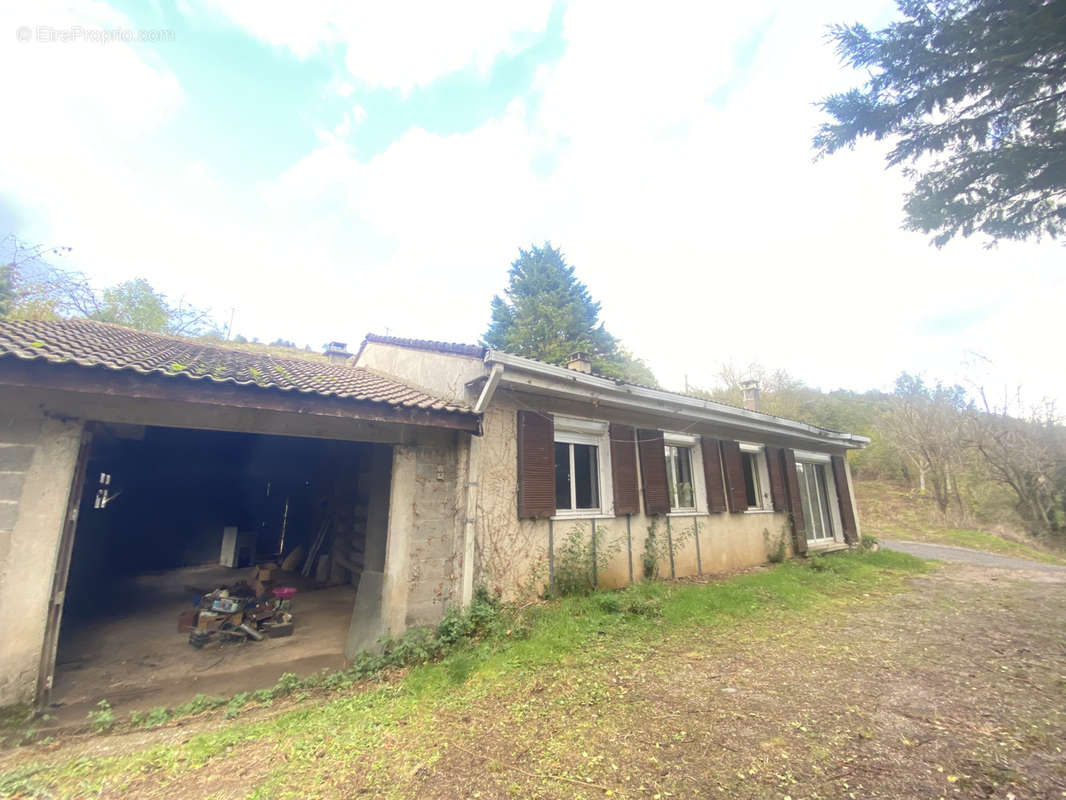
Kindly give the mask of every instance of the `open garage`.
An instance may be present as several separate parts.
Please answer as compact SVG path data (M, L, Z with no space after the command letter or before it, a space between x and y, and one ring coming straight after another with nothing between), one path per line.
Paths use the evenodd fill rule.
M411 625L435 623L469 580L460 503L465 503L468 444L480 431L480 417L471 408L352 364L343 344L334 343L326 354L276 352L176 339L83 320L3 323L0 328L0 599L7 632L0 656L0 703L32 702L70 719L103 699L129 710L183 701L198 693L222 695L268 687L282 674L340 667L359 650Z
M86 704L101 696L130 699L173 689L179 696L191 689L215 694L246 684L248 672L260 683L285 671L341 667L364 558L371 490L388 497L388 474L373 478L372 470L390 450L387 445L148 426L94 424L65 595L51 704ZM293 620L278 637L269 634L278 626L255 625L261 641L223 620L226 630L195 626L204 596L221 589L247 606L258 601L277 603L272 591L297 591L285 605ZM258 580L262 564L270 571L266 582Z

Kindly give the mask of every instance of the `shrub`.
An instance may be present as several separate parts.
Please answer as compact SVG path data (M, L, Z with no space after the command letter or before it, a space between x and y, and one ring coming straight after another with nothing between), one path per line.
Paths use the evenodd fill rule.
M642 559L643 575L645 579L653 579L658 577L659 567L659 561L658 544L656 536L656 531L658 519L653 517L651 524L647 528L648 533L645 539L644 548Z
M273 697L279 697L287 695L291 693L302 686L302 682L295 673L287 672L280 676L273 689Z
M598 571L606 568L613 552L617 552L621 546L620 541L609 547L604 546L604 534L602 528L594 526L590 535L576 525L569 533L565 542L555 553L554 582L554 591L557 596L589 595L596 590Z
M767 559L769 563L782 563L786 557L786 542L787 534L784 526L775 541L771 539L771 535L768 528L764 528L763 535L767 550Z
M654 579L659 577L659 565L662 560L675 556L689 539L696 536L698 531L697 524L695 521L692 528L676 532L668 531L667 536L660 538L657 532L658 517L654 517L648 528L648 534L645 540L643 558L643 574L645 579Z
M90 725L94 731L101 732L108 731L114 726L116 718L114 713L106 699L102 699L97 704L97 710L88 712L87 717Z

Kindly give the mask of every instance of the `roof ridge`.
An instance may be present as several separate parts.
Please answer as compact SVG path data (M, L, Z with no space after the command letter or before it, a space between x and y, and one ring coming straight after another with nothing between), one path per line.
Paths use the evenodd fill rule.
M360 348L360 352L367 343L377 343L386 344L413 349L429 350L439 352L482 358L490 349L481 345L434 340L398 337L371 333L367 333Z

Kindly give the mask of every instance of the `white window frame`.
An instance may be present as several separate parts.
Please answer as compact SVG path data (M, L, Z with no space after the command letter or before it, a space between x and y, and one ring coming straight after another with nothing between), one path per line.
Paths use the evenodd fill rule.
M694 508L671 508L667 515L679 517L702 515L707 513L707 503L700 437L695 435L671 432L663 432L664 445L669 446L689 448L690 454L690 464L692 472Z
M599 508L585 509L557 509L552 519L573 519L606 518L613 517L613 490L611 470L609 424L602 421L579 418L558 417L554 417L554 443L591 445L597 448L597 465L599 498L600 502ZM573 474L573 459L571 450L571 477Z
M807 539L808 549L815 549L832 546L843 542L843 529L839 506L839 501L832 473L831 458L829 454L808 451L796 450L795 455L797 463L802 463L813 466L818 465L823 467L825 478L824 483L825 487L831 536L817 539ZM807 486L805 481L800 491L807 492ZM805 526L810 530L810 521L805 520Z
M768 467L765 455L765 446L759 443L749 442L739 442L740 452L754 456L754 463L756 471L756 484L758 500L758 506L749 506L745 513L759 514L764 513L773 513L774 510L772 500Z

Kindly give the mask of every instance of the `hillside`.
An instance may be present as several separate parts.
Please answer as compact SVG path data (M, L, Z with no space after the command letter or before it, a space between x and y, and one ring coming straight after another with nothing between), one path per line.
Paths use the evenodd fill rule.
M959 527L940 515L932 496L919 494L917 490L889 481L856 479L855 488L863 534L881 538L891 538L961 546L1049 563L1066 564L1066 554L1049 547L1021 531L1004 526L972 528Z

